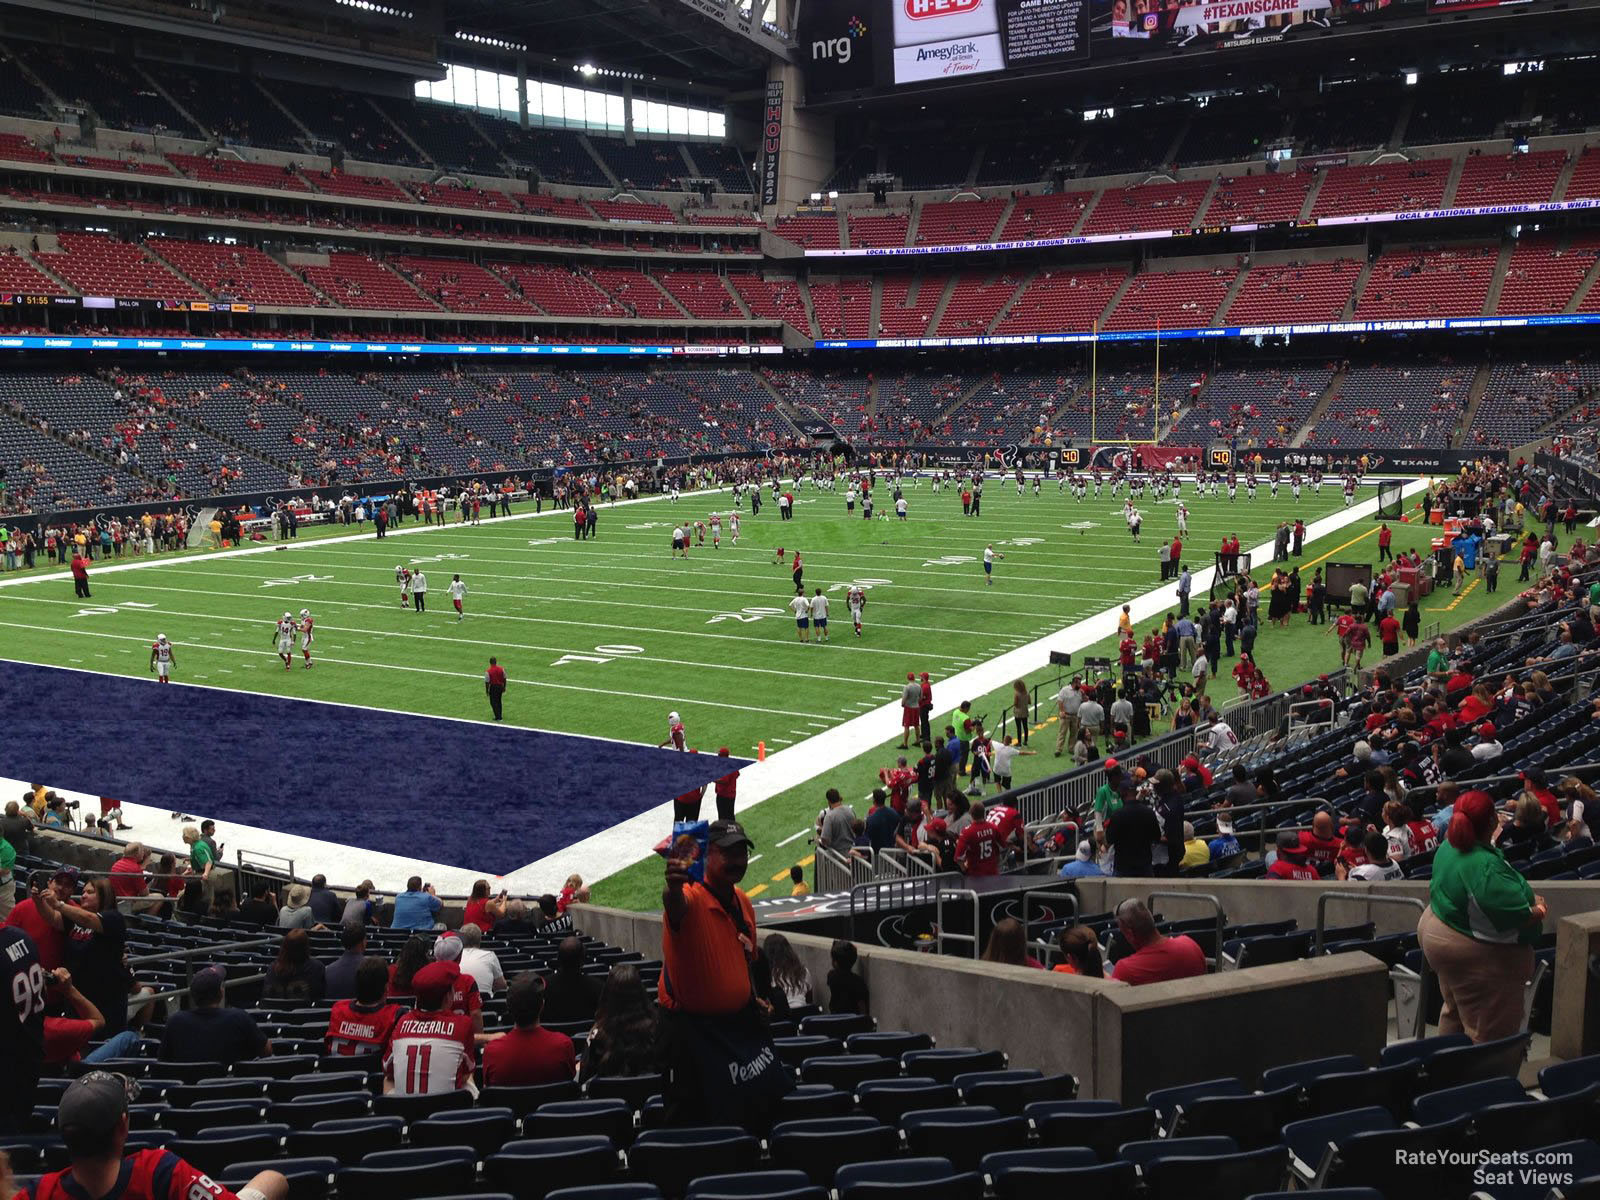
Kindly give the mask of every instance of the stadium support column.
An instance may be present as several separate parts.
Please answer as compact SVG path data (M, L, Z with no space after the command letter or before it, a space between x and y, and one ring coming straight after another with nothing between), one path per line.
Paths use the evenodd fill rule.
M781 100L774 97L773 104L778 140L776 205L779 210L790 211L821 189L834 169L834 121L831 115L801 109L804 96L804 79L798 67L775 60L768 70L769 96L774 90L772 84L781 83ZM775 124L764 114L762 133L763 154L758 159L758 171L764 177L766 170L765 150ZM764 178L757 178L758 201L764 184Z

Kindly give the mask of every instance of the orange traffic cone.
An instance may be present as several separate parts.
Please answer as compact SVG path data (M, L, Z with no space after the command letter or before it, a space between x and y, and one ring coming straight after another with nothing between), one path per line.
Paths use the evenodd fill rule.
M764 761L766 754L766 748L764 740L759 740L757 747L758 754L757 757L757 761Z

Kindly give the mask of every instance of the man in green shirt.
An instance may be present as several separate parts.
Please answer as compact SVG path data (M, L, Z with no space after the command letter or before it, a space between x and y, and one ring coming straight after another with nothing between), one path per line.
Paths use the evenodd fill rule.
M15 849L5 837L0 837L0 924L4 924L14 907L16 896L14 869L17 856Z
M1444 676L1450 673L1450 662L1446 649L1447 643L1442 637L1435 640L1434 644L1428 655L1426 662L1426 672L1431 676Z
M1105 778L1093 798L1092 805L1098 824L1102 827L1112 814L1122 807L1121 788L1123 777L1119 762L1114 758L1107 758L1104 763Z

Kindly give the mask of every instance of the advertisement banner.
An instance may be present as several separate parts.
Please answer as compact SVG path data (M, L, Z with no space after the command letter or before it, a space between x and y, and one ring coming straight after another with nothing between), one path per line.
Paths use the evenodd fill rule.
M1463 466L1480 461L1504 463L1508 457L1504 450L1471 449L1467 450L1445 449L1398 450L1391 448L1340 447L1318 448L1254 448L1236 451L1216 446L1209 452L1208 462L1214 470L1278 469L1291 471L1315 469L1330 473L1358 470L1383 476L1456 475Z
M997 71L1004 67L998 33L906 47L896 47L894 51L894 79L896 84L919 82Z
M784 81L779 78L769 81L763 120L761 177L763 206L777 206L779 197L779 165L783 116Z
M1211 2L1163 4L1155 0L1098 0L1098 4L1109 4L1109 27L1112 38L1188 44L1204 38L1221 39L1260 40L1261 34L1281 34L1296 25L1311 24L1326 26L1385 10L1391 0L1217 0Z
M1085 57L1088 49L1087 0L891 0L894 37L892 65L893 84L900 85L999 71L1018 66Z
M878 83L875 59L876 48L875 35L883 24L876 0L807 0L801 7L797 41L798 55L806 83L806 99L810 101L832 94L869 90Z

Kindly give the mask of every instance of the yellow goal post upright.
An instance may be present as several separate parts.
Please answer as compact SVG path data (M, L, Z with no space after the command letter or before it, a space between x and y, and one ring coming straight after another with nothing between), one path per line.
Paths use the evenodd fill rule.
M1158 320L1155 329L1150 437L1134 437L1112 434L1108 440L1120 446L1154 445L1160 442L1162 430L1160 357L1161 349L1161 327ZM1091 419L1090 444L1100 446L1098 431L1098 385L1097 352L1100 335L1097 317L1092 327L1091 344L1091 372L1090 385ZM1172 416L1173 423L1177 419L1178 409L1175 404Z

